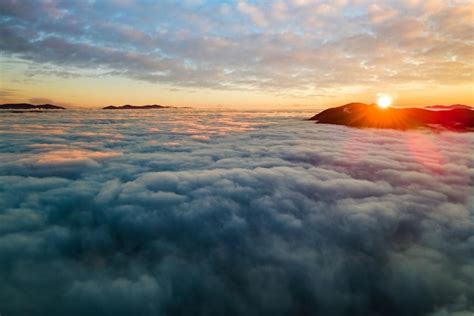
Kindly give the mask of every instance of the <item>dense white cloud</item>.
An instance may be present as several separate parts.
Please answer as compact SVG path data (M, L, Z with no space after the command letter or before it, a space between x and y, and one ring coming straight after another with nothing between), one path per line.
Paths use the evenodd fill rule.
M474 201L473 197L474 161L472 154L474 135L470 133L353 129L340 126L318 125L302 119L312 114L273 113L204 112L171 110L166 112L138 112L76 111L45 113L2 113L0 176L0 297L2 313L19 315L40 314L115 315L225 314L420 315L462 315L474 312Z

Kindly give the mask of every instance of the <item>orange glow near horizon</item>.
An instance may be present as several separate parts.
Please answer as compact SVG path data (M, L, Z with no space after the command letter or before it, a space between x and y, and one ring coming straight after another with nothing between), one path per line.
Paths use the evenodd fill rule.
M243 2L195 1L175 2L165 5L153 2L117 1L107 4L108 11L101 12L111 20L106 25L92 16L97 9L95 2L53 1L34 1L23 5L19 2L7 2L2 34L16 34L4 37L0 51L0 103L51 103L72 109L85 108L95 109L110 105L132 105L160 104L165 106L241 110L318 110L353 102L372 103L379 92L386 91L395 99L397 107L422 107L430 105L474 104L474 92L472 46L472 1L403 1L372 3L365 1L294 1L282 0L274 3L263 1L248 5ZM383 99L378 106L387 107L388 99ZM27 9L37 14L17 14ZM334 32L334 25L338 25L339 32ZM207 12L220 12L211 16Z
M241 91L237 90L221 91L206 89L191 90L186 88L180 89L173 89L161 87L154 88L151 84L133 82L126 79L118 78L94 85L99 79L92 79L88 82L73 78L57 82L54 78L45 78L45 82L40 84L23 85L13 79L22 77L15 77L9 82L0 82L0 87L8 87L15 92L10 95L0 95L0 103L51 103L73 109L78 108L86 108L95 109L110 105L118 105L131 104L135 105L154 104L182 107L226 109L261 110L269 109L284 110L323 109L353 102L371 103L377 93L370 91L351 91L345 88L334 89L330 96L324 97L308 97L296 95L287 96L283 95L275 95L271 92L265 91ZM474 105L474 90L471 84L470 85L445 86L421 88L411 91L401 91L396 103L397 107L423 107L429 105L442 104L446 105L455 104Z

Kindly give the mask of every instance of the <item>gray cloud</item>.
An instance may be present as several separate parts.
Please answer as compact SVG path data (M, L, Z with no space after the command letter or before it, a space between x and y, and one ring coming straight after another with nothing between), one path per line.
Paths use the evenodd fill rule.
M98 111L73 111L43 114L3 114L0 174L0 296L2 313L16 315L41 314L102 315L246 314L399 315L461 315L474 312L473 197L474 161L470 150L474 141L472 133L374 130L317 125L301 119L310 114L273 113L200 112L181 110L165 112L113 113Z
M472 39L471 6L462 2L436 1L414 4L409 1L368 3L364 1L334 1L277 2L271 6L240 1L232 4L218 5L204 2L199 5L109 1L72 3L68 1L3 1L0 5L0 32L2 39L0 50L4 55L17 57L36 63L27 75L46 74L67 77L82 75L83 69L150 82L158 82L176 86L236 89L255 89L281 93L282 88L323 93L324 89L351 84L372 86L378 82L394 85L421 82L448 84L467 83L472 80ZM47 69L52 64L59 68L52 71Z

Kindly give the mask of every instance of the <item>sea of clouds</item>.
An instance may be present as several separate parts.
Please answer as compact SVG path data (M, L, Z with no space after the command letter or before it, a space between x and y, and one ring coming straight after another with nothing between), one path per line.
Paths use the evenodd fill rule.
M314 113L211 112L187 110L151 111L70 111L46 113L0 113L0 314L5 315L383 315L472 315L474 308L474 133L361 129L316 124L302 119Z

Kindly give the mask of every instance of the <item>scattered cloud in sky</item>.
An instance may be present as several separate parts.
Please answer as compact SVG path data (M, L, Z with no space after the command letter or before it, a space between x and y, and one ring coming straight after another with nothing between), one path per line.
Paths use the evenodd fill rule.
M274 94L314 96L351 87L360 91L376 89L382 86L402 89L410 86L471 84L473 65L472 56L473 44L472 5L471 1L352 1L288 1L262 2L234 1L225 2L205 1L163 2L135 1L21 1L7 0L0 3L0 51L3 59L17 58L31 63L25 73L30 77L40 76L66 78L97 76L115 76L176 87L251 90Z
M286 113L256 113L176 111L141 113L77 111L17 115L4 113L2 117L0 157L0 300L4 314L27 315L33 313L83 315L217 314L244 315L270 314L377 315L466 315L474 311L473 193L474 163L471 150L474 140L472 133L376 130L317 125Z

